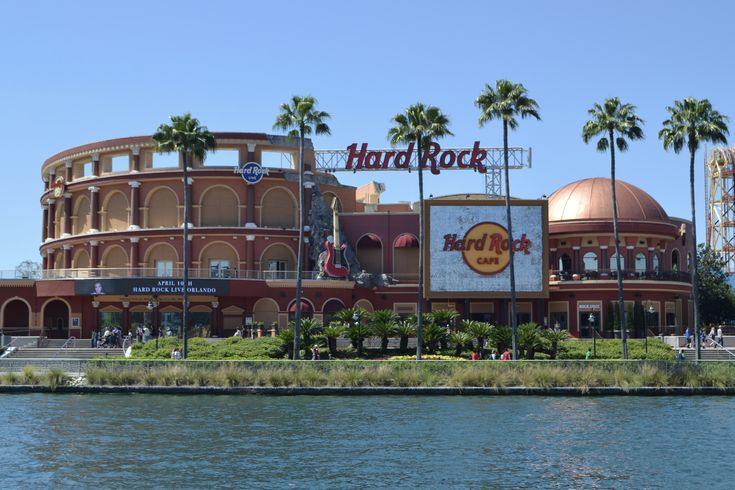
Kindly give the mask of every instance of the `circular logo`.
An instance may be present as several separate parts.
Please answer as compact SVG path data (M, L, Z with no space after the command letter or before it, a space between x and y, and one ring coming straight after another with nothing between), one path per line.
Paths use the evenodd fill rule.
M247 162L241 166L239 171L241 174L243 179L247 184L252 185L259 183L267 172L262 167L259 163L255 162Z
M476 272L483 275L492 275L501 272L509 265L510 257L508 241L509 236L506 228L499 224L492 222L481 222L470 228L464 236L462 253L465 263Z
M65 181L64 177L59 176L61 177L56 178L52 185L53 189L53 193L54 197L59 198L63 195L65 188Z

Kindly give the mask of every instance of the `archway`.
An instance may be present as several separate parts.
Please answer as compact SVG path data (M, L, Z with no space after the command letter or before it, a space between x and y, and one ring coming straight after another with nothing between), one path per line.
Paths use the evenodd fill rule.
M379 236L372 233L364 234L357 242L356 247L356 252L357 258L364 270L372 274L378 275L383 273L383 251L382 242Z
M301 305L301 318L313 318L314 308L310 301L305 298L302 298ZM295 317L296 309L296 303L294 299L289 306L288 311L288 315L289 321L294 321Z
M235 248L225 242L213 242L204 247L199 256L200 268L209 272L209 277L235 277L239 262L239 257Z
M219 185L208 187L204 192L200 201L200 222L201 226L225 227L233 227L238 226L239 216L239 200L237 196L230 187Z
M292 249L286 245L281 243L270 245L270 246L263 251L260 257L260 268L264 273L265 279L281 279L286 278L286 271L291 271L295 269L296 257Z
M287 190L283 188L272 188L266 192L261 201L261 226L263 227L291 229L296 227L297 210L296 201L291 193Z
M65 302L59 299L54 299L46 303L43 308L43 322L44 334L49 338L68 338L69 318L69 307Z
M2 316L0 320L3 331L5 335L28 335L30 328L30 308L28 304L25 300L18 298L11 298L3 305L2 312Z
M87 233L91 226L91 210L90 201L87 196L81 196L76 203L76 210L74 220L74 229L73 234L77 235Z
M671 256L671 271L676 272L680 271L680 255L678 250L673 248Z
M344 304L340 299L332 298L325 302L322 308L323 316L323 325L329 325L333 317L337 312L346 308Z
M122 192L114 191L107 196L103 205L102 210L103 217L102 224L102 231L125 231L128 227L128 199Z
M418 240L413 234L405 233L398 236L393 243L393 271L399 280L416 280L418 277L419 253L419 245Z
M253 322L261 322L266 330L269 330L273 324L278 322L278 305L276 301L270 298L260 298L255 304L253 308Z
M118 277L126 275L128 267L128 257L126 252L120 245L114 245L107 248L103 254L101 267L112 270L105 271L105 275L111 277Z
M153 191L148 197L146 204L148 211L147 228L177 228L179 225L178 198L174 192L169 187L162 187Z
M174 276L178 259L178 254L175 248L169 244L165 243L158 243L149 248L146 252L144 262L147 268L155 270L156 277L170 277Z

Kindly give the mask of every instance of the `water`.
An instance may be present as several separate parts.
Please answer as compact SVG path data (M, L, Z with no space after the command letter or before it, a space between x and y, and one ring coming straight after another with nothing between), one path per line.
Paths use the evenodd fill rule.
M354 397L184 396L152 395L33 395L0 395L0 412L3 416L0 475L3 488L171 488L551 488L732 488L735 475L729 456L735 434L734 397L617 397L595 398L520 397L412 397L394 396Z

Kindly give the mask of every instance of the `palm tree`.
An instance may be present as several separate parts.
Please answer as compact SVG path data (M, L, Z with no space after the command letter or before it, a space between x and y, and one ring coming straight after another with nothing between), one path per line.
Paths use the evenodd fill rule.
M336 347L336 340L343 335L345 329L343 325L337 321L333 321L327 326L323 328L322 335L326 338L328 347L330 351L331 358L336 358L337 354Z
M467 332L458 331L454 331L449 334L448 339L455 347L455 356L459 357L461 353L465 346L471 346L473 339L472 335Z
M408 343L408 339L416 334L416 323L408 320L406 320L398 323L396 331L400 338L399 350L403 352L407 350Z
M481 358L484 358L484 353L485 341L492 333L494 329L489 323L473 320L462 320L462 330L468 333L477 340L477 351Z
M510 200L509 167L508 128L515 130L518 125L517 116L523 119L530 117L540 120L538 103L528 96L526 88L520 83L516 84L508 80L497 80L494 88L487 84L474 103L481 111L479 122L480 128L489 121L496 119L502 120L503 128L505 195L506 218L509 244L513 243ZM515 280L514 253L512 245L508 247L510 258L509 265L511 300L511 318L513 359L518 359L517 330L517 312Z
M328 113L316 110L317 99L310 96L293 96L290 102L281 104L280 108L281 112L274 123L274 129L287 131L290 139L299 139L298 177L299 197L299 230L296 279L296 305L294 325L295 333L294 360L299 358L299 348L301 321L302 273L304 233L304 198L303 187L304 171L303 158L305 137L313 133L318 134L330 134L330 127L324 122L331 117Z
M559 349L559 344L567 339L569 335L567 330L561 330L557 331L552 329L547 329L543 331L542 335L546 342L547 343L549 356L552 360L556 359Z
M627 332L621 264L621 257L618 227L618 219L615 176L615 147L622 153L628 149L627 139L634 140L643 139L643 132L640 126L644 122L635 114L636 108L633 104L624 104L616 97L606 98L602 106L596 102L588 112L592 118L583 125L582 136L585 143L596 137L601 136L596 145L597 151L606 152L609 147L611 160L611 186L613 217L613 227L616 263L618 294L618 304L621 327L622 351L624 360L628 358L627 337Z
M188 172L192 162L191 160L192 154L201 162L205 160L207 152L215 149L216 143L214 135L208 131L207 127L201 125L198 119L192 117L190 113L186 113L182 116L170 116L171 124L161 124L153 136L156 152L177 152L183 156L184 210L183 243L183 260L184 264L183 277L183 314L181 330L183 341L183 358L187 358L188 350L188 336L189 310L188 306L189 252L189 246L188 235L190 219L190 186Z
M381 338L381 353L385 353L388 345L389 337L395 335L397 326L398 315L392 310L387 309L383 310L378 310L372 313L369 324L371 334Z
M391 119L395 126L389 129L388 136L391 145L416 143L417 151L418 182L419 188L419 247L417 315L417 360L421 360L421 355L423 331L423 289L424 279L423 275L424 247L424 224L423 175L421 161L422 147L428 148L433 140L452 134L448 129L449 121L448 117L442 113L440 109L432 105L427 106L422 103L417 103L410 106L402 113L396 115Z
M685 142L690 154L690 198L692 226L691 238L693 271L692 275L692 286L694 298L694 310L696 358L699 362L701 355L700 335L699 288L697 275L698 269L698 263L696 245L696 226L694 180L694 170L695 154L701 142L721 143L726 145L729 132L726 122L728 118L715 110L707 99L698 100L692 97L687 97L682 101L674 101L674 105L666 108L671 117L663 122L663 127L658 136L662 140L665 151L672 147L677 154L683 149Z
M368 329L365 321L369 315L369 311L357 306L356 307L343 309L335 313L332 318L333 322L338 322L344 325L345 329L345 333L350 339L353 347L359 354L362 350L362 343L367 334Z

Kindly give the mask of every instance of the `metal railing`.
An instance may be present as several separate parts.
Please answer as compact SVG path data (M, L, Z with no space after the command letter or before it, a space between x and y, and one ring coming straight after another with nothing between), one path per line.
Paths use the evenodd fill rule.
M565 270L550 270L550 281L562 281L607 280L617 280L617 271L608 269L600 269L598 270L587 270L578 272L574 272ZM671 271L640 271L625 269L621 271L624 280L644 280L665 281L682 282L691 283L691 274L687 272Z
M76 337L72 336L70 336L54 354L54 358L58 357L64 349L71 348L75 348L76 346Z
M0 279L41 279L41 271L19 271L14 269L12 270L0 270Z

